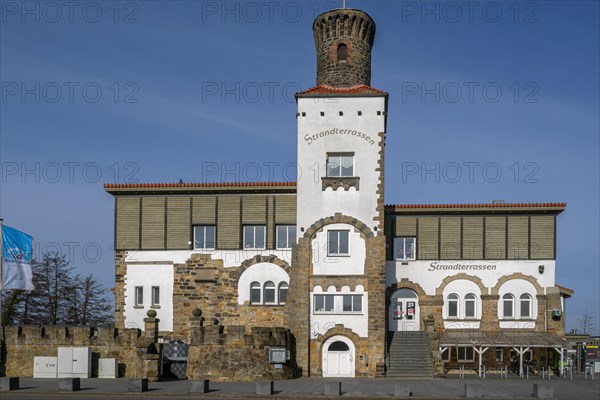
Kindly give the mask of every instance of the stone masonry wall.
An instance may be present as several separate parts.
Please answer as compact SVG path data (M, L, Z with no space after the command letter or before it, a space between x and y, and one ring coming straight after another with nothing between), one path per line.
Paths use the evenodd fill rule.
M153 339L138 329L95 328L87 326L68 327L64 326L49 326L45 327L35 326L5 326L0 333L2 338L2 352L6 376L31 377L33 373L34 356L57 356L58 347L91 347L93 358L92 367L92 376L97 375L97 358L117 358L119 367L119 376L157 378L158 372L157 355L153 343Z
M282 363L279 368L269 362L268 353L270 347L280 347L290 350L291 339L289 330L277 327L253 327L249 335L245 326L204 325L200 310L194 310L194 314L190 320L188 361L187 374L189 379L209 379L219 381L246 381L291 379L297 375L295 368L291 362Z

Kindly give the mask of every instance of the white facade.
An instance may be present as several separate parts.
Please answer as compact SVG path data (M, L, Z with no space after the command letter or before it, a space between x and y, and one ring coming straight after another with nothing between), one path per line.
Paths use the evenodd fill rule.
M501 277L517 273L532 276L543 289L555 286L555 260L501 260L497 261L483 260L436 261L428 260L426 261L410 261L405 265L399 261L388 261L386 267L386 285L389 286L405 278L420 285L427 295L435 295L437 289L445 278L462 273L480 278L484 286L488 289L488 293L481 294L491 294L491 290ZM545 266L543 275L539 271L539 265ZM461 294L468 294L464 290Z
M157 317L160 321L160 331L173 331L173 294L174 268L172 264L161 265L155 264L136 264L134 265L127 265L127 272L125 284L125 327L144 329L144 320L147 316L147 312L152 309L156 311ZM152 305L152 287L159 287L160 301L158 305ZM136 287L143 287L143 298L140 304L136 305Z
M339 213L357 218L372 229L376 226L374 219L379 215L376 209L378 196L377 192L380 175L376 170L379 166L380 138L379 133L385 131L385 97L371 97L298 98L298 163L300 172L297 183L297 234L300 238L303 233L301 228L307 228L321 218L331 216L335 213ZM323 190L321 178L325 176L327 157L327 153L346 153L354 153L354 176L359 178L359 190L352 188L346 190L339 188L335 191L330 188Z

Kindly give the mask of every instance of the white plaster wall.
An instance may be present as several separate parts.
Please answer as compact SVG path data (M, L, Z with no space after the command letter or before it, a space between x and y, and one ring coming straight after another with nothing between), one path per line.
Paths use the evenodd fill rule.
M258 255L273 255L291 265L291 259L292 253L291 249L277 250L198 250L172 250L146 251L142 250L128 251L126 257L125 261L130 263L135 262L159 262L181 264L185 263L193 254L210 254L212 260L223 260L225 267L239 267L242 262Z
M360 275L364 274L364 268L366 253L366 245L365 241L355 229L352 225L344 224L331 224L324 227L322 231L317 233L311 243L313 263L313 275ZM328 234L328 230L349 230L349 256L327 256Z
M289 284L289 275L280 267L274 264L268 263L257 263L244 271L240 277L238 283L238 304L242 305L243 304L250 301L250 286L252 282L259 282L261 286L261 294L264 290L264 284L269 281L271 281L275 284L276 290L276 300L278 303L278 290L280 282L285 282Z
M299 228L306 228L321 218L339 213L357 218L372 229L377 225L373 219L377 216L377 185L379 181L378 163L379 157L379 132L385 131L385 99L381 97L348 97L344 98L298 98L298 157L299 172L297 182L297 224ZM359 192L353 189L345 191L341 188L335 191L330 189L322 191L321 177L326 176L326 160L328 152L354 152L354 175L360 177ZM330 135L322 137L309 144L305 137L336 128L355 130L369 136L374 140L373 144L358 136L343 134ZM297 233L300 238L304 232L298 228ZM362 115L358 117L358 111L362 111ZM382 115L376 115L379 110ZM343 115L338 115L341 110ZM302 113L307 113L303 118Z
M482 310L480 297L481 291L478 286L474 282L466 280L456 280L449 283L443 291L443 297L444 301L443 312L444 318L448 318L447 299L448 295L454 293L459 296L459 319L465 319L465 309L464 302L466 294L473 293L476 297L475 319L481 319ZM456 321L456 319L449 318L450 321Z
M331 286L326 289L316 285L310 293L310 314L311 338L315 338L320 334L325 334L329 329L333 328L337 324L341 324L350 329L361 337L368 337L368 292L365 293L363 285L357 285L353 290L347 286L343 286L338 293L335 287ZM314 294L363 294L362 313L353 314L344 313L314 314Z
M157 318L160 319L159 326L160 331L173 331L173 289L174 271L172 265L152 265L128 265L125 280L125 307L124 314L126 327L135 327L144 330L144 319L148 310L153 309L157 312ZM160 308L151 308L151 286L160 286ZM135 304L135 286L143 286L143 308L134 308Z
M411 281L419 284L428 295L434 295L436 288L440 286L444 278L462 273L479 277L483 283L490 291L501 277L519 272L531 276L536 279L542 288L555 287L555 260L531 261L502 260L498 261L482 260L460 260L458 261L441 261L437 263L445 265L451 264L472 265L496 265L495 270L431 270L431 264L436 261L411 261L405 266L401 262L391 261L386 262L386 285L389 286L406 277ZM541 275L538 270L539 265L545 265L545 272Z
M514 296L515 305L514 310L514 319L517 320L520 318L520 298L521 294L527 293L531 296L532 306L531 312L532 316L525 319L536 319L537 313L537 300L536 296L537 292L533 284L527 281L520 279L516 280L511 280L506 282L500 287L499 292L498 318L502 320L503 319L502 315L503 309L502 304L502 298L505 294L510 293ZM506 324L514 324L514 322L505 320ZM501 326L502 328L502 321Z

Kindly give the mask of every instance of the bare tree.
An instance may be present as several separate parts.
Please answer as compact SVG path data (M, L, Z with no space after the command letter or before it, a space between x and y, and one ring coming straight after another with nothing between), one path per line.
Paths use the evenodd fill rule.
M97 279L91 274L84 277L76 276L74 280L76 284L73 290L70 300L68 323L78 325L108 326L114 323L112 310L113 308L111 302L107 297L107 293L105 289Z
M578 321L581 328L583 334L591 334L593 331L595 327L594 319L592 314L588 312L587 308L586 308L582 317Z
M62 324L104 326L113 324L112 305L109 297L109 293L92 274L83 277L72 273L74 269L66 260L66 256L61 256L55 253L46 253L41 261L33 261L32 266L34 290L30 291L15 290L2 292L2 304L1 323L8 325L57 325Z

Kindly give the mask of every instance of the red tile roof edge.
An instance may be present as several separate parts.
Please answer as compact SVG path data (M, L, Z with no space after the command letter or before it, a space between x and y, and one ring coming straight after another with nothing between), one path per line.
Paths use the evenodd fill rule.
M383 91L364 84L360 84L348 87L333 87L329 85L322 84L297 93L301 95L306 94L363 94L367 93L384 95L388 93Z
M560 285L556 285L556 288L557 286L560 290L573 294L574 292L574 290Z
M545 203L474 203L452 204L390 204L385 207L392 207L396 209L415 209L436 208L440 209L455 208L514 208L549 207L559 207L564 208L567 204L563 202L549 202Z
M296 187L296 181L288 181L286 182L230 182L200 183L124 183L114 184L110 183L104 184L104 189L133 189L142 188L146 189L159 188L206 188L229 187Z

